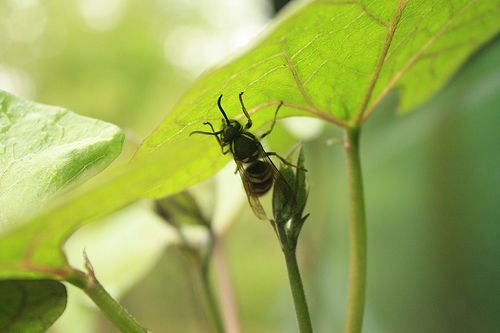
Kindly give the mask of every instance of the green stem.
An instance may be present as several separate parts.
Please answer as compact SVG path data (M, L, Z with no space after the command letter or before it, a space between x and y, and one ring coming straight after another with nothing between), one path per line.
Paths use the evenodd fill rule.
M349 279L348 296L345 329L344 333L357 333L361 332L364 309L366 284L367 254L366 219L359 148L360 128L346 128L344 147L346 155L348 178L350 210L350 264Z
M291 242L288 236L283 223L276 223L276 229L284 255L288 274L291 291L294 303L295 310L299 328L301 333L312 333L312 326L303 285L297 261L295 247L295 242Z
M202 272L202 277L203 287L208 304L208 309L210 312L210 318L211 316L213 326L216 332L223 333L224 329L222 320L218 305L208 278L207 271Z
M209 264L213 248L215 237L212 232L209 239L211 244L207 244L208 252L200 256L199 252L187 246L184 250L187 258L189 262L192 274L194 287L195 287L196 295L200 295L200 302L202 311L207 311L208 318L207 319L210 323L211 327L211 331L222 333L224 332L224 327L217 300L213 292L212 286L209 280Z
M123 307L118 304L106 291L91 272L87 274L77 270L73 270L72 274L67 277L66 280L84 291L88 295L107 317L121 332L130 333L143 333L148 332L145 328L141 327L126 311Z

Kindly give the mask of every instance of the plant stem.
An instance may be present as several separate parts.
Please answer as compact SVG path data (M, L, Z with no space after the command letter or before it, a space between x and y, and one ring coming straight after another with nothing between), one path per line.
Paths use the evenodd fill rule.
M87 294L106 316L121 332L132 333L143 333L148 332L145 328L141 327L130 314L111 297L97 280L93 274L93 272L86 274L78 270L74 270L65 280L82 289Z
M205 308L209 311L210 320L214 331L219 333L223 333L224 331L222 320L218 305L216 299L212 290L208 276L208 270L204 267L195 267L194 270L196 270L195 274L199 280L203 295L205 299L206 304Z
M224 333L224 328L223 323L216 298L214 295L209 279L209 265L214 243L214 235L210 230L209 244L207 244L207 253L202 254L197 250L189 246L189 244L186 240L183 250L190 269L195 293L199 299L200 307L204 315L208 315L207 321L211 327L210 332Z
M367 254L366 219L361 168L359 149L360 128L355 127L351 128L346 128L344 147L346 155L348 178L350 210L350 264L349 279L348 296L345 329L344 333L357 333L361 332L364 309L366 284Z
M296 256L295 246L295 242L291 242L287 234L283 223L276 223L276 229L285 259L289 280L292 295L297 319L300 332L303 333L312 333L312 326L309 313L305 294L299 269Z

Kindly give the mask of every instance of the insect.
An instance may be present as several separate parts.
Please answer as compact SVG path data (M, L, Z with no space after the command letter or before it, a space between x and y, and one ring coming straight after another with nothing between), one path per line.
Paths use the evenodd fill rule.
M275 112L274 119L269 130L260 136L260 139L248 131L252 125L252 121L244 105L242 98L243 92L240 92L239 97L243 112L248 120L245 126L236 120L228 118L221 105L221 101L223 94L219 96L217 104L223 116L222 130L216 131L210 122L204 122L204 125L209 125L213 132L195 131L189 134L197 134L195 133L215 136L221 148L224 155L230 152L232 154L243 183L248 199L250 205L254 213L259 219L266 220L267 216L258 198L265 194L272 188L273 184L283 192L288 201L286 205L291 212L295 205L295 201L293 192L290 187L269 157L273 155L280 159L283 163L297 168L301 168L291 164L274 152L266 152L259 141L266 136L271 133L275 123L277 114L283 102L279 104ZM228 146L227 150L223 149Z

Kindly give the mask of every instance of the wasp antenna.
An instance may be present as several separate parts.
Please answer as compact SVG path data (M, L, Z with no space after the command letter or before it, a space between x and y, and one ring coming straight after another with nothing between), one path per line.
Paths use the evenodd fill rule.
M198 134L213 135L217 135L222 133L222 131L214 132L210 132L198 131L194 131L189 134L189 136L190 136L194 134Z
M228 125L230 124L230 122L226 114L222 108L221 103L221 101L223 94L221 94L218 99L218 106L223 115L226 120Z

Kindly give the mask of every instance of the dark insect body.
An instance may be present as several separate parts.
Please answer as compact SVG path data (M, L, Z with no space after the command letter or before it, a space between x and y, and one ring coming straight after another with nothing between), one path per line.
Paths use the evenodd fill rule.
M290 187L269 157L271 154L277 157L284 163L296 167L274 152L266 152L261 145L260 140L269 134L272 130L276 121L277 114L283 102L278 105L271 128L258 139L248 131L252 125L251 119L243 103L242 97L243 92L239 94L239 98L242 109L248 121L244 127L236 120L228 118L221 105L222 94L218 99L218 106L224 118L221 131L216 131L210 122L205 122L204 125L209 125L213 132L194 131L190 135L195 133L215 136L221 148L224 155L230 152L233 156L239 172L252 210L259 219L266 220L267 216L258 198L266 193L272 188L273 184L283 192L284 196L288 201L286 205L291 212L295 205L295 201L293 192ZM229 149L223 150L228 145ZM246 169L243 164L247 165Z

